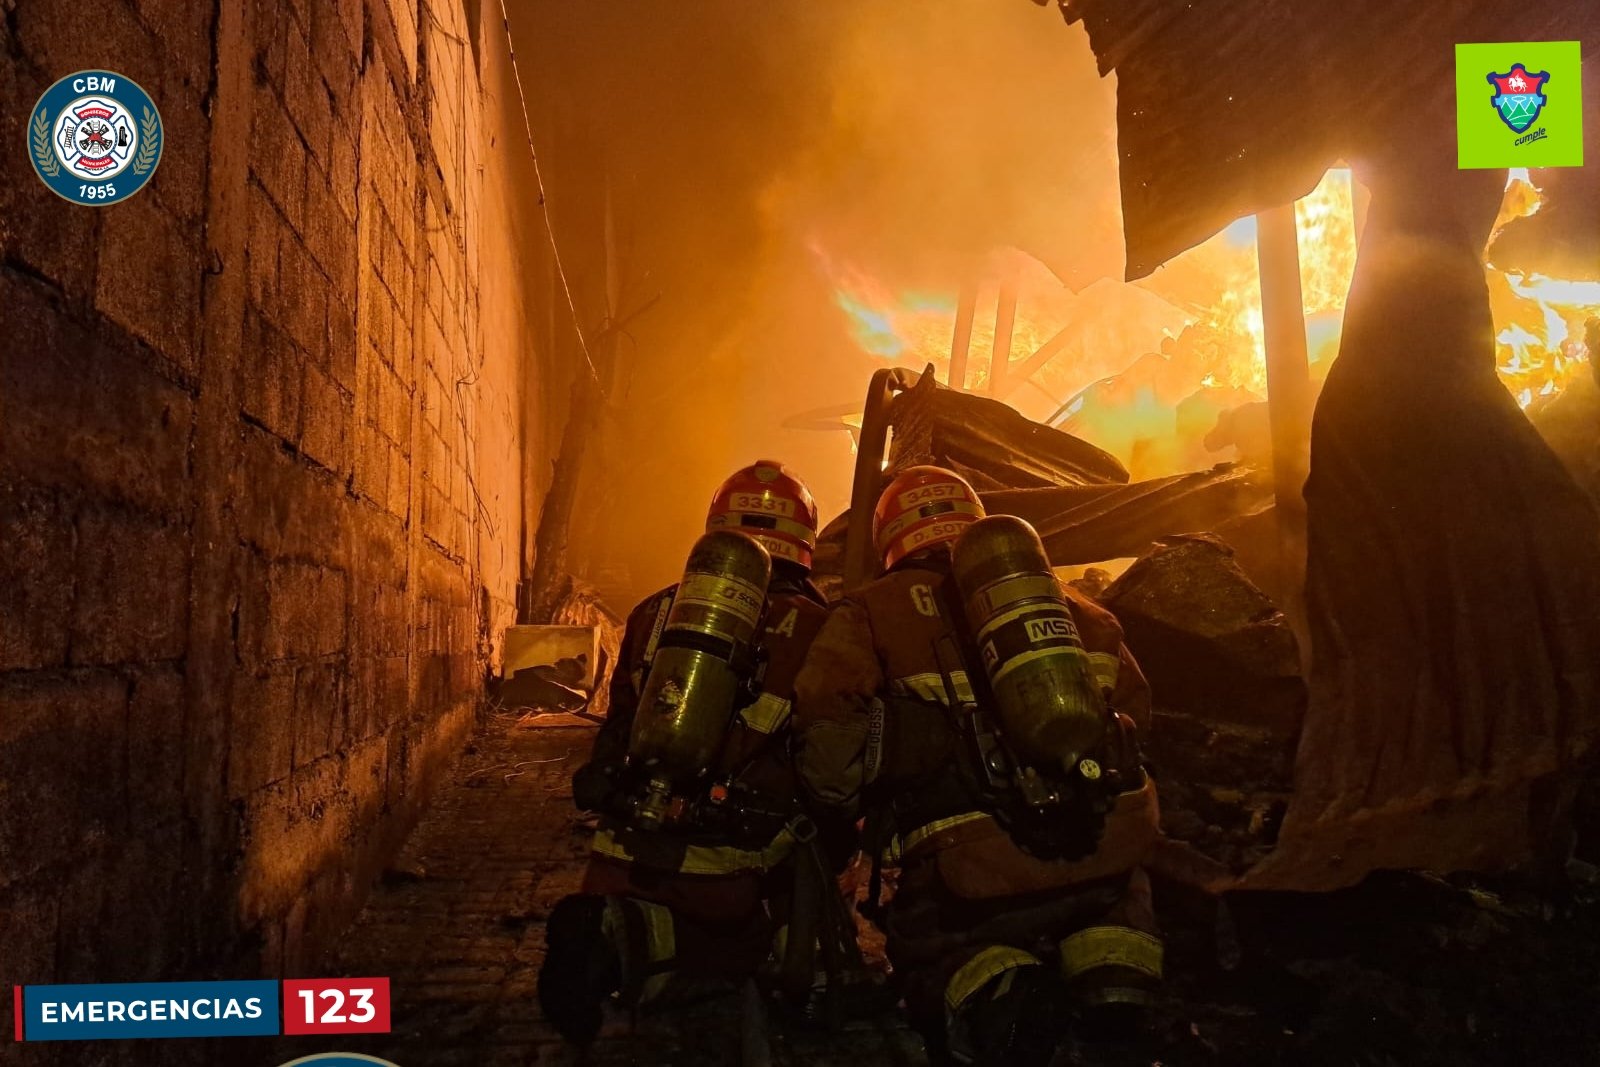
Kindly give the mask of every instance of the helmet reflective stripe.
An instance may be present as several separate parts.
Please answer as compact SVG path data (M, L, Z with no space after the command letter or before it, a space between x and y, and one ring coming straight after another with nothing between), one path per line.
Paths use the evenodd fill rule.
M804 555L802 549L790 541L756 532L752 532L748 535L763 545L774 559L786 559L804 566L809 566L808 557Z
M927 503L905 513L890 523L883 529L881 537L886 540L893 539L905 529L915 523L945 514L963 514L981 518L979 506L970 501L946 499Z
M770 531L787 534L796 539L807 540L814 538L814 530L803 523L766 513L752 513L732 511L723 514L708 516L707 527L732 527L759 538L765 531Z

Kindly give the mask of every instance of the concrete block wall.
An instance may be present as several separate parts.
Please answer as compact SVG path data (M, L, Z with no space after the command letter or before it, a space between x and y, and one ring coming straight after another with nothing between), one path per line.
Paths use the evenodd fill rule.
M167 128L163 159L150 188L110 209L67 205L36 180L22 151L0 150L0 924L8 981L37 982L303 971L352 914L469 731L513 604L526 513L521 450L550 436L524 424L542 373L531 352L521 280L544 239L505 210L520 195L514 154L527 150L502 113L515 98L499 20L474 25L480 5L459 0L105 0L85 33L83 5L62 0L0 1L0 145L19 146L35 99L54 79L101 66L136 80L156 99Z

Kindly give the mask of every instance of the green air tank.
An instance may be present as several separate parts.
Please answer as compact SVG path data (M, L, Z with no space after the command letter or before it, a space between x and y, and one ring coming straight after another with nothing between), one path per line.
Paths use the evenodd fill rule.
M767 550L747 534L731 530L714 530L703 535L694 545L657 644L633 724L629 748L629 765L638 769L647 783L634 822L645 829L660 825L672 797L701 785L719 753L739 696L754 666L752 649L765 604L772 564Z
M1101 743L1107 723L1105 704L1068 605L1036 530L1021 518L996 515L974 522L953 547L953 569L964 612L993 695L993 714L1008 745L1027 765L1070 772L1082 757Z

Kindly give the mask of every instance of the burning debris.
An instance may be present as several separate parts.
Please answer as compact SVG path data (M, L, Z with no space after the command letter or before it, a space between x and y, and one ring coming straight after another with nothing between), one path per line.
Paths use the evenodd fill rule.
M998 401L947 389L927 373L896 400L892 415L893 437L886 470L926 463L952 468L970 479L991 513L1017 515L1037 528L1055 565L1089 564L1140 555L1159 538L1174 533L1211 529L1271 502L1270 481L1259 471L1224 463L1210 470L1134 482L1114 458L1080 438L1026 419ZM825 580L842 574L846 520L843 516L824 530L819 545L816 571Z
M1236 413L1265 401L1267 377L1255 219L1247 217L1172 259L1148 278L1125 282L1102 278L1074 293L1023 252L1008 253L990 273L1022 276L1009 348L963 374L964 389L1005 399L1021 412L1095 444L1115 456L1138 479L1194 471L1228 457L1265 467L1260 438L1235 431ZM1528 267L1526 255L1502 268L1491 255L1484 267L1495 327L1498 377L1523 409L1545 404L1587 373L1590 346L1583 341L1582 322L1600 312L1600 279L1565 278ZM969 307L966 327L958 293L892 287L857 268L841 268L819 252L824 271L834 275L836 300L860 349L897 367L931 367L948 382L954 335L975 352L993 351L999 308L989 302ZM1366 196L1348 168L1332 168L1295 206L1300 286L1312 379L1319 388L1338 351ZM1518 249L1517 231L1542 210L1544 195L1523 171L1508 180L1491 248ZM1549 270L1575 270L1573 263L1532 261Z

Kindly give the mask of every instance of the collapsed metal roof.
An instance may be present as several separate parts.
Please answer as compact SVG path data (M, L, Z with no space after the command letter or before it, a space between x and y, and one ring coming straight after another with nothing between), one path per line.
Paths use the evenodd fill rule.
M1453 137L1455 120L1455 44L1484 41L1582 40L1592 49L1600 37L1600 6L1584 0L1521 3L1510 0L1447 0L1410 4L1314 0L1056 0L1068 23L1083 22L1102 74L1117 76L1118 147L1129 281L1146 276L1175 255L1206 240L1234 220L1310 193L1325 170L1342 160L1359 168L1371 157L1404 150L1409 137L1445 130ZM1586 98L1596 100L1600 81L1591 73Z

